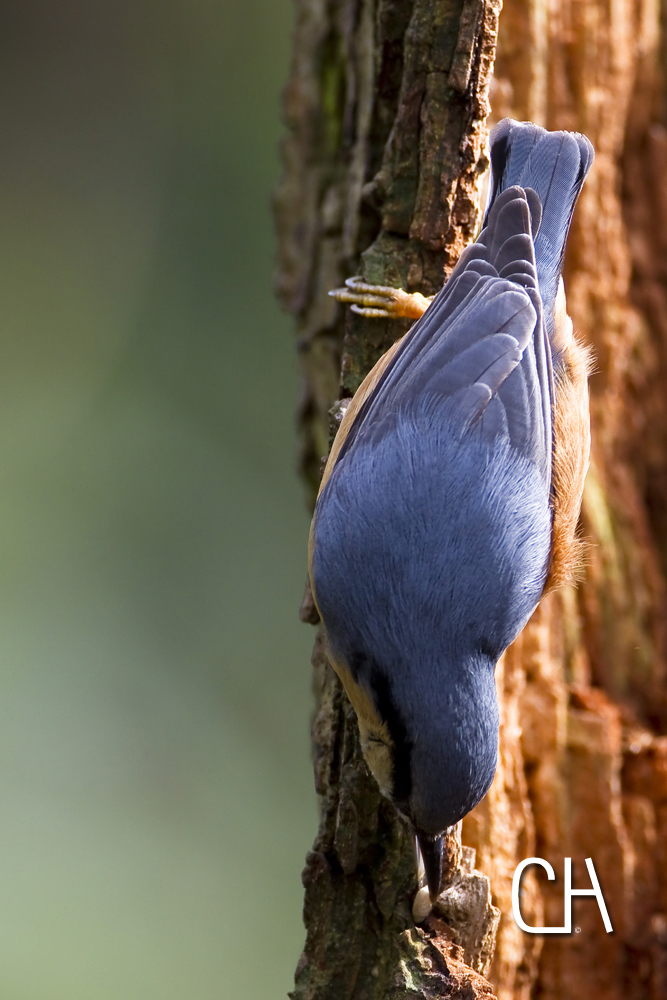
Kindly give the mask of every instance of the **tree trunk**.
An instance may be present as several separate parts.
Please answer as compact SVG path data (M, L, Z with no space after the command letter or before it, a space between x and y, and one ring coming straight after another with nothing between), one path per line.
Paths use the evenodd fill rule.
M667 735L666 639L667 503L667 159L660 9L646 0L555 0L507 0L502 12L493 80L498 12L497 0L298 0L293 67L285 98L288 133L284 146L286 172L275 200L280 247L279 294L297 318L304 382L301 418L304 474L313 497L336 416L335 400L352 395L367 370L405 329L400 321L366 320L344 312L326 293L351 274L429 294L436 290L478 225L477 184L485 167L484 130L489 82L493 121L507 115L585 132L596 146L596 160L575 215L564 272L569 306L576 328L595 351L592 397L593 459L584 497L583 530L590 543L582 581L548 596L497 668L502 740L497 778L485 799L463 823L463 843L474 848L501 915L489 979L499 1000L538 997L553 1000L663 1000L667 995ZM354 717L317 641L314 656L317 709L313 730L317 789L322 801L322 824L304 873L306 945L296 976L295 998L471 997L492 995L483 978L492 949L493 919L484 905L473 920L473 881L452 845L451 880L468 886L469 925L464 928L453 913L416 928L410 914L414 882L411 838L389 804L381 800L360 756ZM527 924L563 924L563 857L573 858L576 887L589 887L584 858L593 858L615 930L607 935L593 899L574 903L574 935L529 935L515 926L510 907L511 878L519 861L536 854L555 866L557 883L532 870L524 880L522 911Z

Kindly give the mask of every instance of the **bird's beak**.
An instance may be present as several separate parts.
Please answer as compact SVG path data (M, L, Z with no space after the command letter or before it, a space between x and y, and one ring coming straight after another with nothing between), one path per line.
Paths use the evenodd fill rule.
M435 836L417 832L417 840L420 852L423 860L426 879L428 885L431 902L434 904L439 894L442 880L443 864L444 834L439 834Z

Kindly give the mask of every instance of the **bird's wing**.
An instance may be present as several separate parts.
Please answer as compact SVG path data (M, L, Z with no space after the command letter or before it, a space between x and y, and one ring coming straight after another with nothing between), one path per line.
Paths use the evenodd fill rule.
M451 277L419 322L376 365L353 400L352 411L342 424L323 481L360 437L377 439L389 431L400 414L408 414L412 406L427 404L435 412L446 407L447 416L463 434L475 432L492 442L499 434L508 437L512 445L540 468L548 484L550 480L552 375L549 348L544 327L536 274L533 235L539 224L539 202L532 193L514 186L497 197L479 239L464 251Z

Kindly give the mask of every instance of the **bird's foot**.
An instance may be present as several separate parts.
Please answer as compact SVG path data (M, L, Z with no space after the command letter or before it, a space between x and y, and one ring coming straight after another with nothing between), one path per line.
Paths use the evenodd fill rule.
M426 297L419 293L409 293L399 288L365 284L359 276L347 278L344 288L333 289L328 294L340 302L351 304L352 311L366 317L375 318L402 318L419 319L430 305L433 297Z

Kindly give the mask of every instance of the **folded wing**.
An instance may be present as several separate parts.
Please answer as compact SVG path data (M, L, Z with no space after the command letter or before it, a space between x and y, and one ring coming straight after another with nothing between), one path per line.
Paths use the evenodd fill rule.
M543 319L535 259L534 236L540 221L540 204L534 193L515 186L502 191L492 206L486 226L477 241L464 251L451 277L420 321L413 327L393 353L359 410L337 455L340 463L358 438L376 441L391 430L396 420L416 406L428 406L434 420L444 413L461 436L480 435L491 444L499 435L508 438L512 446L538 466L547 484L550 480L552 376L549 348Z

